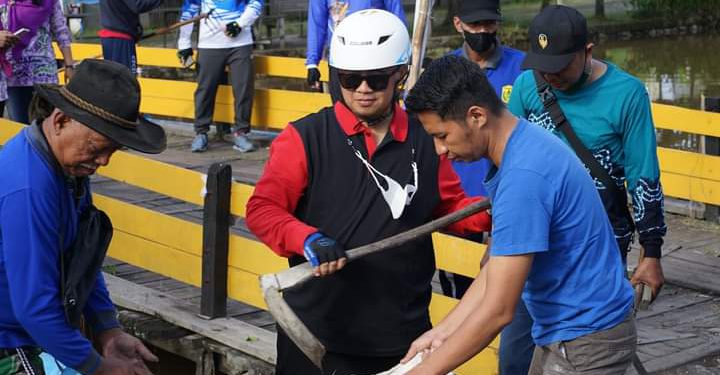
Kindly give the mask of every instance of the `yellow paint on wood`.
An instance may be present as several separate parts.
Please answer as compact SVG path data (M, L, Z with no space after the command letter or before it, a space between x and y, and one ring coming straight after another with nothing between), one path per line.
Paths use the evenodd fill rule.
M93 200L96 206L106 212L111 219L114 229L129 233L133 235L198 257L202 256L202 225L167 215L99 194L93 194Z
M254 56L255 70L256 74L271 76L305 79L307 75L307 71L305 67L305 59L277 56L257 55ZM143 47L139 46L137 49L137 64L143 66L155 66L173 68L182 68L176 54L178 50L167 48ZM72 44L73 57L78 61L82 59L101 56L102 52L100 45L96 44L78 43ZM322 79L326 81L329 77L327 62L323 61L317 66L321 73ZM53 44L56 58L62 60L62 55L56 44ZM195 57L197 60L197 50Z
M661 181L665 195L693 201L706 203L716 205L720 205L720 182L700 179L672 173L663 173L661 176Z
M327 94L269 89L255 89L252 123L275 129L282 129L290 122L301 118L331 104ZM193 96L196 86L194 82L173 81L165 80L141 78L140 81L143 92L143 99L141 103L141 111L145 113L159 115L192 119L194 115L194 107ZM233 100L231 88L223 84L218 91L215 110L214 119L221 122L234 122Z
M662 173L670 173L714 181L720 181L720 156L715 156L705 155L697 153L661 147L658 147L658 156L661 167Z
M437 267L436 268L459 274L474 278L478 273L480 269L480 262L487 248L486 245L460 238L455 236L438 233L437 232L432 235Z
M8 120L9 119L0 118L0 145L4 144L13 137L25 127L24 125L19 123Z
M168 277L196 286L200 286L201 280L201 266L202 260L200 256L196 256L138 236L119 230L115 229L108 253L109 256L119 260Z
M488 374L497 374L498 370L497 365L497 349L499 346L499 338L495 338L488 347L465 364L459 368L456 372L463 375ZM456 305L458 301L455 299L438 294L433 293L430 308L431 322L436 326L452 309Z
M97 174L119 181L149 190L194 204L202 205L204 200L205 175L194 171L164 163L131 153L119 151L114 154L108 166L99 169Z
M653 118L656 128L662 129L673 130L716 137L720 137L720 114L689 109L664 104L652 103Z

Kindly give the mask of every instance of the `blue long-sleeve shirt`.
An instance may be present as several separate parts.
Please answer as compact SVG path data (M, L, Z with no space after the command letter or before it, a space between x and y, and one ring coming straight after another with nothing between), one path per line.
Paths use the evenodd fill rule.
M328 45L334 29L335 23L345 17L357 11L368 9L381 9L386 10L394 14L404 22L406 21L404 11L400 0L317 0L310 0L308 3L308 29L307 40L306 67L316 67L320 60L322 59L325 46ZM339 9L342 3L348 3L347 8L344 14L340 15L338 21L331 15L332 9Z
M65 317L60 296L59 244L60 220L63 224L63 251L67 250L74 240L80 214L91 202L89 184L85 180L82 196L76 201L74 194L74 184L70 184L49 152L39 127L35 125L25 129L6 144L0 152L0 170L4 171L0 182L0 348L14 348L22 346L39 346L63 363L85 374L93 374L100 362L100 357L91 344L79 331L68 324ZM118 326L115 310L104 283L102 273L98 272L96 285L84 309L85 318L97 333Z

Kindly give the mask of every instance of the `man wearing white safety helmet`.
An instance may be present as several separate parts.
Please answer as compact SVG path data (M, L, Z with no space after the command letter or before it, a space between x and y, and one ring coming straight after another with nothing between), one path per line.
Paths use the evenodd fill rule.
M414 338L430 327L428 308L431 294L431 281L435 268L431 236L419 238L412 243L358 260L346 266L345 250L370 243L407 230L472 203L478 198L466 198L448 159L436 155L433 141L414 117L409 117L398 102L410 55L410 41L404 23L391 13L380 10L365 10L351 14L338 26L331 41L330 64L338 70L343 99L334 105L289 124L273 143L264 173L247 205L247 226L276 253L289 259L290 266L310 261L318 278L284 295L285 299L308 327L327 347L322 370L327 374L374 374L391 368L398 363ZM276 373L306 375L320 373L279 328ZM489 230L490 218L483 212L455 224L447 229L460 234Z

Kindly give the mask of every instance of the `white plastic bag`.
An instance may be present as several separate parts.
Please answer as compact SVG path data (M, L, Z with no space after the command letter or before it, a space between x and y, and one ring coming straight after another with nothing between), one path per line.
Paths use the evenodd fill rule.
M391 369L381 373L376 375L404 375L415 367L422 362L422 353L418 353L418 354L405 364L400 363ZM454 375L452 372L446 375Z

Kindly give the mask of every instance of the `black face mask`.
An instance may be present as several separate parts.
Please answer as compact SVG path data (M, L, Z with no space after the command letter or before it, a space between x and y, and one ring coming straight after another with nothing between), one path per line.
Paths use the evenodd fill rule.
M471 49L477 53L481 54L493 48L497 42L497 32L483 32L473 33L463 30L463 35L465 40Z

